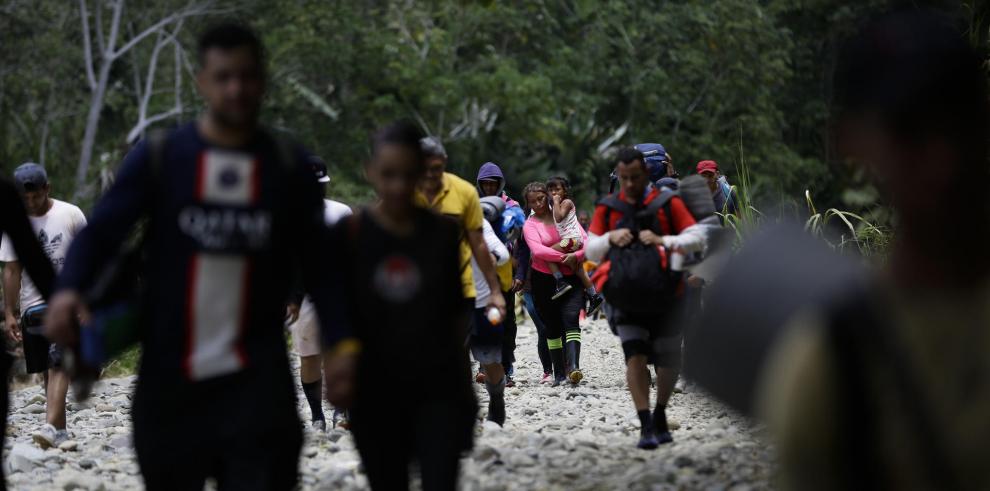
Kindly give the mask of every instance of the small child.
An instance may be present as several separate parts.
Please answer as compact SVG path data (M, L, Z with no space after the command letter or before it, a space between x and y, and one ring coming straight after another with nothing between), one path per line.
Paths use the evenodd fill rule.
M572 253L582 250L583 246L581 227L577 217L576 206L569 197L569 184L565 177L551 177L546 184L552 198L552 210L557 231L561 238L561 242L553 247L557 252ZM596 290L588 275L583 268L578 268L574 272L580 279L585 288L588 305L586 312L588 316L594 315L601 306L604 299ZM549 263L550 270L558 283L553 297L554 301L569 291L573 287L564 280L557 264Z

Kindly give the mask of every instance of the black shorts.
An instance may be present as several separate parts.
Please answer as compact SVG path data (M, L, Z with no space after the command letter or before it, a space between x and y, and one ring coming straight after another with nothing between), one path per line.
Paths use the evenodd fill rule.
M488 365L502 362L504 327L502 323L492 325L487 318L487 308L475 308L472 316L471 333L469 342L472 354L476 361L484 365Z
M408 397L397 396L397 400L414 401L402 405L402 425L381 424L395 417L392 401L373 398L367 401L358 400L351 412L351 430L370 485L372 489L392 490L409 488L409 460L418 461L423 489L452 490L457 489L460 455L472 447L473 431L477 409L473 404L465 406L462 402L448 398L417 400L418 395L414 394Z
M647 319L642 316L633 316L625 315L616 309L610 309L608 313L608 320L614 332L619 336L626 360L634 356L646 356L649 364L671 369L680 370L682 357L682 330L676 321L679 317L672 315L664 315L654 316Z
M182 387L140 380L135 392L132 412L135 450L147 490L202 490L208 478L215 478L220 489L255 490L292 490L297 485L299 459L303 438L292 381L287 368L270 365Z
M62 350L41 334L44 314L47 309L47 305L39 305L26 310L22 317L21 326L23 341L23 348L27 373L41 373L46 371L50 368L58 368L62 366Z

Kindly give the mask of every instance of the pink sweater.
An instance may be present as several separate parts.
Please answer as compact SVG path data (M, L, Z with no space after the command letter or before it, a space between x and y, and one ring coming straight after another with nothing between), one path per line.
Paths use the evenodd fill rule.
M523 231L525 240L531 251L531 265L533 269L545 274L551 274L548 263L560 263L565 254L551 248L562 240L553 223L545 224L535 217L530 217L525 223ZM568 266L558 265L562 274L569 275L574 273ZM585 257L584 247L577 253L579 260L583 262ZM581 228L582 242L587 242L587 233Z

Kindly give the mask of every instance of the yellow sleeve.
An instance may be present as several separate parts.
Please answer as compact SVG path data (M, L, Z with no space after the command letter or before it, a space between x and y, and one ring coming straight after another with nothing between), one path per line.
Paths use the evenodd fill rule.
M834 489L839 483L832 480L836 453L838 423L834 408L842 401L835 401L836 393L833 359L830 355L823 332L824 324L819 316L807 313L798 316L784 332L764 366L758 389L757 413L766 421L768 429L778 445L781 468L781 481L784 489Z

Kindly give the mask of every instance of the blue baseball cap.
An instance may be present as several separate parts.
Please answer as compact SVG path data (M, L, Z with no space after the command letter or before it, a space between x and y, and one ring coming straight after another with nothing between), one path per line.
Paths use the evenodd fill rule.
M19 189L23 192L30 191L35 191L43 187L48 184L48 177L44 167L35 163L24 163L15 169L14 174L14 180Z

